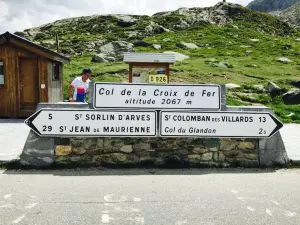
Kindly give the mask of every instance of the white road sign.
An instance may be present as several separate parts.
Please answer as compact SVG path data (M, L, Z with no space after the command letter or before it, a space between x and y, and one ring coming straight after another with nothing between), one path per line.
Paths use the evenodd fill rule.
M129 84L107 83L95 83L93 103L94 108L137 108L160 109L186 109L209 110L220 110L220 85L194 85L150 84Z
M40 136L57 137L99 137L103 136L116 137L122 137L124 136L129 137L144 136L149 137L156 136L157 121L156 116L156 112L142 111L135 112L131 111L105 111L83 110L61 109L57 110L53 109L41 109L26 120L25 123L36 133Z
M164 112L161 112L160 135L166 137L186 136L205 137L250 138L269 138L284 126L274 117L269 113L225 112Z

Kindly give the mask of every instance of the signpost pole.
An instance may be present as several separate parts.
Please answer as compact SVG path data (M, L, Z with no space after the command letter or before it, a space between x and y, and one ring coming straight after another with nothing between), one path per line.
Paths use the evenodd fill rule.
M170 68L169 64L167 64L166 69L167 83L170 83Z
M129 64L129 83L132 83L133 77L133 65L131 64Z

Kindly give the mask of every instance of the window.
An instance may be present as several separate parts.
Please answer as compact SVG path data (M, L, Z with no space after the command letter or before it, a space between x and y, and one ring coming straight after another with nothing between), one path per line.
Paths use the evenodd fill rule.
M59 81L59 63L55 62L54 64L53 62L52 75L52 80L55 81Z
M0 61L0 85L3 85L4 83L4 65L3 61Z

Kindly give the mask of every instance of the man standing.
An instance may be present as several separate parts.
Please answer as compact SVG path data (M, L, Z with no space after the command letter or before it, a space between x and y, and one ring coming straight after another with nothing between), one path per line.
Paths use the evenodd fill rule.
M91 79L89 79L92 73L92 71L88 68L84 69L83 68L82 74L81 76L74 79L70 85L68 89L68 93L69 101L72 102L85 102L85 97L87 93L88 95L88 91L90 80ZM74 93L72 98L72 91L74 88Z

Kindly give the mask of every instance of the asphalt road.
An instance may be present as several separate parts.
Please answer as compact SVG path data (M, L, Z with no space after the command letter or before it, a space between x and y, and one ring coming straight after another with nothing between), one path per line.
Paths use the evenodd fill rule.
M0 225L12 224L29 225L59 225L78 224L83 225L94 224L125 225L129 224L142 225L146 224L153 225L206 225L277 224L296 225L300 224L300 169L271 171L267 170L168 170L129 170L90 170L36 171L0 171Z

